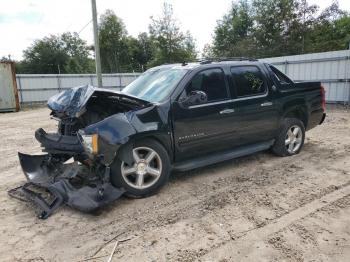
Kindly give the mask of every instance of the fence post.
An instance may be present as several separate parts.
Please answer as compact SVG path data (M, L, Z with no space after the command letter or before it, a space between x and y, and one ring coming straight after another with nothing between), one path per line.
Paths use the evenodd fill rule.
M58 92L62 91L61 90L61 86L60 75L56 75L57 79L58 88Z
M18 80L18 84L20 92L20 96L21 102L20 102L22 105L23 101L22 86L21 85L21 77L19 76L17 76Z
M285 60L284 65L284 72L287 76L288 70L288 60Z
M90 79L90 80L91 86L95 85L93 83L93 77L90 73L90 77L89 75Z

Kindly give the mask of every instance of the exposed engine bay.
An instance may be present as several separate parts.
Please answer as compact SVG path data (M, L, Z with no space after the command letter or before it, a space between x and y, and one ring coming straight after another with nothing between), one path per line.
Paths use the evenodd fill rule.
M94 124L112 115L120 113L124 113L135 109L138 105L130 102L130 100L105 92L99 91L92 94L86 105L73 117L63 112L52 111L51 116L59 119L59 125L58 132L63 135L75 135L79 129L81 129L92 124Z

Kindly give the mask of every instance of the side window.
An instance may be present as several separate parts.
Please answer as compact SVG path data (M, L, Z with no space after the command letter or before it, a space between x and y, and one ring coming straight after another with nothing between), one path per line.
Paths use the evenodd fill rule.
M263 94L266 92L267 88L265 81L261 72L258 67L254 66L238 66L234 67L231 67L231 72L236 93L237 97L253 96L256 95Z
M196 90L205 92L207 95L207 102L214 101L223 100L229 98L226 86L225 77L224 72L218 68L208 69L200 72L196 74L188 85L186 89L186 96L192 91Z
M275 67L270 65L270 68L273 73L274 76L280 84L291 84L292 82L289 78L276 68Z

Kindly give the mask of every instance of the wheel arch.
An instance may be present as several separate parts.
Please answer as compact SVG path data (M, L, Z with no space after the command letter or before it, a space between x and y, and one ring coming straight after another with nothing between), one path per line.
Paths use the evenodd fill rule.
M300 104L298 105L294 105L285 109L285 112L283 116L283 119L288 118L296 118L302 121L304 125L304 126L306 130L308 123L308 119L307 108L304 104Z
M124 159L128 160L129 158L127 153L132 151L131 150L136 142L139 141L146 139L150 139L155 141L161 145L166 151L168 154L170 162L173 163L173 158L174 160L173 153L172 144L170 139L170 135L166 133L156 133L150 132L152 133L148 133L136 134L134 135L129 137L129 141L125 144L124 144L118 149L116 157L119 157L119 159Z

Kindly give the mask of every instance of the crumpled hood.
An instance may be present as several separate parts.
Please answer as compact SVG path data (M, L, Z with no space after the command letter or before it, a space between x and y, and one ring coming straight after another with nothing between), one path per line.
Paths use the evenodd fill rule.
M53 96L48 100L47 104L49 108L57 113L63 113L71 117L77 116L75 115L80 112L91 96L95 91L94 87L90 85L75 87L66 90Z
M95 92L101 92L106 93L125 98L127 98L135 103L144 104L150 104L149 102L144 100L115 91L101 88L96 88L90 85L74 87L64 91L53 96L48 100L47 104L50 109L56 113L60 113L70 117L78 117L84 110L85 106L91 97Z

